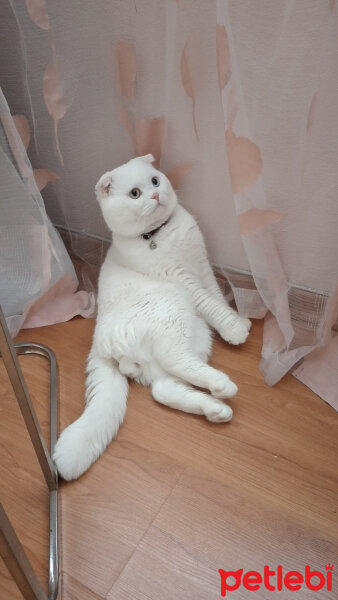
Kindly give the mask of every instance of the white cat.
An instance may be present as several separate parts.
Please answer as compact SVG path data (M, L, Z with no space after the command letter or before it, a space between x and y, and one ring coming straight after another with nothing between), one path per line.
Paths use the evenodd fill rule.
M105 221L113 233L113 243L102 266L99 279L98 312L92 347L88 358L86 390L86 407L81 417L63 431L55 447L54 457L59 473L67 480L79 477L101 454L115 436L125 416L128 387L127 376L150 387L154 400L185 412L204 415L211 422L225 422L231 419L233 410L221 400L236 395L237 387L226 375L207 364L212 344L209 326L217 330L224 340L233 344L240 344L246 340L251 324L249 320L241 317L228 306L218 286L208 260L202 235L193 217L179 204L169 180L152 166L153 155L133 159L101 177L95 188ZM207 389L209 393L202 392L192 386Z

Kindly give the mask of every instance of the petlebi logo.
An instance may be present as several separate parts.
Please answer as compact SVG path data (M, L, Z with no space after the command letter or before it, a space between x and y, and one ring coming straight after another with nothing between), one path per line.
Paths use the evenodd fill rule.
M231 598L231 592L238 590L241 586L250 591L256 591L263 588L269 591L281 591L286 590L293 591L297 591L303 588L314 591L318 591L325 589L332 592L332 577L333 565L329 563L325 567L325 571L314 570L307 564L303 573L295 570L287 571L279 564L276 569L272 569L267 565L264 566L262 573L255 571L250 571L244 572L243 568L233 571L227 571L219 568L219 572L221 579L221 596Z

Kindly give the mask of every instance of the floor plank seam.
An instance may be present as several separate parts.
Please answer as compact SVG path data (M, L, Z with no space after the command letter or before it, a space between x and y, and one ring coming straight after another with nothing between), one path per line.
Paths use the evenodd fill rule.
M100 594L99 594L78 579L74 577L66 570L62 570L61 575L65 574L80 585L82 589L84 589L90 593L92 597L92 600L105 600L106 596L105 597ZM66 600L65 596L64 595L64 587L62 587L60 593L59 591L58 600Z
M112 585L105 596L105 599L109 595L127 567L135 553L139 547L141 543L164 506L172 495L175 490L180 483L185 474L188 469L187 465L183 469L177 480L161 504L151 520L147 528L142 535L140 539L133 550L128 559L118 574L114 581Z

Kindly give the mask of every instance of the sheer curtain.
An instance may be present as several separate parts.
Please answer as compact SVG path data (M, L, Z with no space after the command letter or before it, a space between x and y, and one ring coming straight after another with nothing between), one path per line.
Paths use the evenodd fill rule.
M0 303L6 318L10 333L14 336L21 327L31 327L49 324L69 319L78 313L88 317L93 311L93 297L85 291L76 291L78 284L74 268L60 237L53 227L46 213L41 195L38 188L43 185L47 176L44 170L32 170L23 145L4 97L0 89L0 285ZM29 133L26 129L26 140Z
M44 172L43 198L49 218L59 230L74 261L83 289L91 293L95 288L95 278L110 239L92 192L99 175L136 155L153 152L161 169L169 175L183 205L196 216L206 239L212 263L226 276L241 314L265 319L261 367L268 384L275 384L291 367L297 366L296 374L309 384L307 361L315 359L331 371L320 379L333 382L328 391L316 382L316 391L334 404L338 399L331 367L337 346L332 330L337 314L338 210L337 206L338 96L337 64L338 48L337 6L333 0L281 0L275 3L268 0L96 0L22 1L6 0L1 7L4 29L1 71L4 91L21 137L31 132L27 152L34 169Z

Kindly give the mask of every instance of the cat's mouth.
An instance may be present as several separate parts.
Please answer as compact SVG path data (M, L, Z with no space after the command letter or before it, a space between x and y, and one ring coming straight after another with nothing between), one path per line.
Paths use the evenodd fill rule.
M156 199L156 204L154 206L154 210L157 210L155 209L161 206L163 206L166 204L162 201L161 201L160 197L157 201Z
M153 195L152 198L154 201L155 199L155 204L152 206L154 206L153 210L156 211L157 208L165 206L165 204L160 198L158 194L156 200Z

